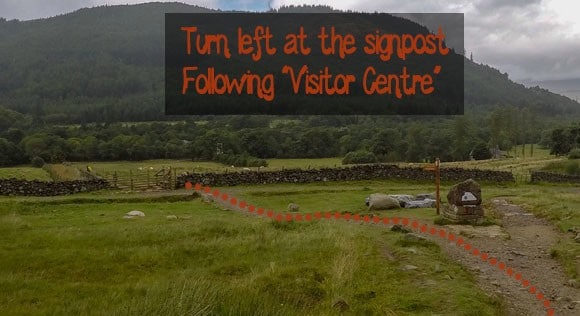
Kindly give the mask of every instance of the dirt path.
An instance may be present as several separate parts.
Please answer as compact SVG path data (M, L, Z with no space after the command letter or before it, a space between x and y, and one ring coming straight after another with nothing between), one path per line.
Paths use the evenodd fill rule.
M580 290L570 287L569 280L560 264L550 256L550 249L561 238L567 238L546 220L537 218L516 205L512 205L504 199L492 199L492 204L501 217L503 226L501 230L493 227L479 227L475 229L459 226L450 226L449 230L470 238L465 238L472 246L478 248L481 252L485 252L501 261L523 276L522 280L527 279L538 291L533 294L513 277L509 277L506 272L484 261L479 257L471 255L462 248L438 238L433 238L449 256L456 260L473 272L476 276L480 287L490 293L495 293L505 299L508 315L546 315L546 309L543 305L543 301L535 296L541 292L550 302L550 307L554 309L556 315L580 315Z

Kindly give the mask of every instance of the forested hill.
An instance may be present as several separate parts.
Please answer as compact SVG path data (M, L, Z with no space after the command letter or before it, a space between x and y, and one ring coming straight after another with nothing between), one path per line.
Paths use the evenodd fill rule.
M166 119L163 114L163 12L217 12L204 8L176 3L150 3L137 5L108 6L85 9L52 18L24 22L0 20L0 106L28 114L46 123L73 123L158 120ZM544 116L580 115L580 104L569 99L538 88L526 88L509 80L508 76L493 68L475 63L465 59L465 98L468 109L485 112L496 105L511 105L517 107L527 107ZM279 10L284 12L308 10L312 12L313 8L293 8ZM317 12L332 11L327 7L315 7Z

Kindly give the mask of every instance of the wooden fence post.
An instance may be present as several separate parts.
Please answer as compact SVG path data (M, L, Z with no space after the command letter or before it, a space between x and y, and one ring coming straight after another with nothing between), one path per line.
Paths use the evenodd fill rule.
M170 183L173 183L173 188L168 188L171 189L176 189L178 184L177 177L177 173L176 175L177 170L175 169L173 169L173 180L172 182L170 178L169 184ZM171 179L171 174L170 177Z
M147 189L150 189L150 170L151 169L147 168Z
M440 160L441 159L437 158L435 163L436 183L436 201L437 215L441 214L440 213Z
M130 190L133 191L134 189L133 178L132 171L130 168Z

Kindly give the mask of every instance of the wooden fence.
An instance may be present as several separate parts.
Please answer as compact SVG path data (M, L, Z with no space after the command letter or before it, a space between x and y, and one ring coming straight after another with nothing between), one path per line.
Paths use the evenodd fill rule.
M123 190L136 191L143 191L150 190L154 191L171 190L175 188L177 177L181 171L175 168L167 167L168 168L155 169L149 168L137 169L121 170L104 173L99 173L99 175L108 181L112 187Z

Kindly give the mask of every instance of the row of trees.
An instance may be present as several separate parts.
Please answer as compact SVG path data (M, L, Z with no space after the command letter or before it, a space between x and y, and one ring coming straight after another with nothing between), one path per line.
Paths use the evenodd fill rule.
M537 143L540 137L539 126L534 114L525 109L521 110L511 107L498 107L486 117L471 116L439 117L327 116L295 117L240 116L224 117L198 117L179 122L125 123L35 127L30 117L10 110L4 110L4 120L0 119L0 164L5 166L30 162L33 157L40 157L48 162L75 161L167 159L222 160L221 154L234 156L227 161L244 161L238 157L275 158L316 158L344 156L349 153L360 151L371 154L379 161L432 161L436 156L446 161L489 158L489 148L509 149L516 144Z

